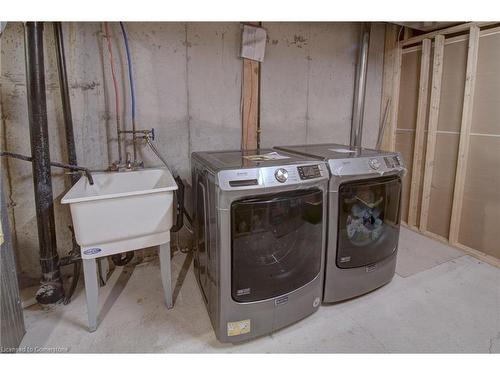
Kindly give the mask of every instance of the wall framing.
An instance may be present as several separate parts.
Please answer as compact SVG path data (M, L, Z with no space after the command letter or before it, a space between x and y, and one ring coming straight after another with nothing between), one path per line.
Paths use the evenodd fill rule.
M429 70L431 58L431 39L424 39L422 43L422 50L420 67L418 101L415 136L415 141L411 181L410 192L409 210L408 215L408 224L416 227L418 203L420 189L421 167L422 161L424 157L424 142L426 119L428 108L428 96L429 74Z
M443 68L444 48L445 37L442 35L437 35L435 39L432 80L431 89L431 95L429 113L427 143L422 192L422 200L419 226L420 230L425 232L427 229L427 224L429 209L432 178L434 167L434 163L435 151L440 99Z
M398 116L398 106L405 104L399 103L401 82L402 54L420 51L420 69L418 85L418 103L413 143L413 149L409 151L413 158L411 165L410 199L407 222L402 221L403 225L427 236L453 246L479 259L500 268L500 261L498 257L471 247L460 242L460 231L465 190L467 182L466 176L469 159L474 156L470 150L470 138L476 136L499 137L500 135L475 133L473 129L473 110L478 62L480 37L500 33L499 24L492 22L471 22L426 34L408 38L396 42L393 50L389 52L387 41L390 25L386 29L386 45L384 71L384 89L389 86L386 82L386 77L392 77L391 90L383 91L383 103L390 102L390 120L384 135L383 149L393 150L397 147L395 142ZM446 237L429 231L428 220L432 208L430 196L433 186L432 179L436 172L434 167L438 156L436 146L438 134L459 137L458 152L452 185L453 190L450 217L450 228ZM466 72L463 78L465 83L463 94L462 114L458 130L438 129L442 90L443 70L448 69L444 65L445 44L468 41L466 63ZM429 102L427 90L430 83L430 99ZM432 59L432 68L429 75L429 64ZM431 47L435 50L431 58ZM486 235L484 231L477 236ZM418 201L421 193L421 202Z
M462 213L462 205L464 192L466 173L467 162L469 151L470 136L472 124L472 113L477 69L479 42L479 27L475 26L471 26L469 34L469 39L467 63L466 80L462 113L462 119L460 135L459 152L458 156L455 183L449 240L453 244L458 243L458 235Z
M241 146L242 150L256 150L259 146L259 116L260 70L260 62L243 58L242 69L242 137ZM259 22L251 22L252 25L259 26Z

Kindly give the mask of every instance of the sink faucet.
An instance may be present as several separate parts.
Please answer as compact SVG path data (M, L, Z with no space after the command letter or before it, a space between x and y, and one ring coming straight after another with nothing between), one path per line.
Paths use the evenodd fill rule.
M130 156L130 154L128 151L126 154L126 169L132 169L133 164L132 163Z

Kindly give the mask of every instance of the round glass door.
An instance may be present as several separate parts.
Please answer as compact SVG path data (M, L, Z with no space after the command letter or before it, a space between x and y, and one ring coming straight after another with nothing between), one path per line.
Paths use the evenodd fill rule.
M276 297L292 291L310 282L319 274L321 265L323 226L323 194L318 188L256 197L233 202L231 208L232 272L232 298L238 302L251 302Z
M380 261L393 254L397 247L399 232L399 209L401 189L401 178L392 176L362 181L351 182L342 184L339 189L339 205L337 255L337 266L341 268L349 268L369 265Z

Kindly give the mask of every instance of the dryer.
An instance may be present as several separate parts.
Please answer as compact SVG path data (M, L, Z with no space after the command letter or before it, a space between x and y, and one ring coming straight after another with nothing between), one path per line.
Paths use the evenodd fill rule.
M195 228L196 246L194 258L194 267L197 280L218 340L225 342L238 342L269 333L293 323L315 312L321 303L324 271L324 257L326 245L326 210L328 175L326 163L318 159L272 150L197 152L193 153L191 159L193 195L193 220Z
M328 303L346 300L369 292L389 282L393 277L395 272L400 223L400 208L402 184L402 177L406 171L400 154L396 152L386 152L369 149L358 149L348 146L336 144L318 144L314 145L280 146L275 149L294 153L300 155L313 157L327 162L330 173L328 201L328 231L323 302Z

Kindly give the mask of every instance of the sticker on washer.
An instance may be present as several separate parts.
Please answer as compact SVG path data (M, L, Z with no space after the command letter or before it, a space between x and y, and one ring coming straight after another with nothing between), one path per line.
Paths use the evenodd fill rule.
M283 305L284 304L288 302L288 296L283 296L285 297L282 297L275 299L275 306Z
M321 301L319 297L316 297L313 302L313 308L314 308L318 307Z
M251 292L251 288L243 288L245 289L240 289L236 291L237 296L241 296L250 294Z
M94 255L102 251L102 249L98 248L90 248L83 251L84 256L85 255Z
M377 266L377 264L374 264L366 266L366 272L372 272L376 270Z
M248 333L251 331L251 323L250 319L245 319L247 320L243 320L234 322L228 322L227 325L227 335L230 336L235 336Z
M349 256L343 256L345 257L341 257L340 260L341 263L349 262L351 261L351 257Z

